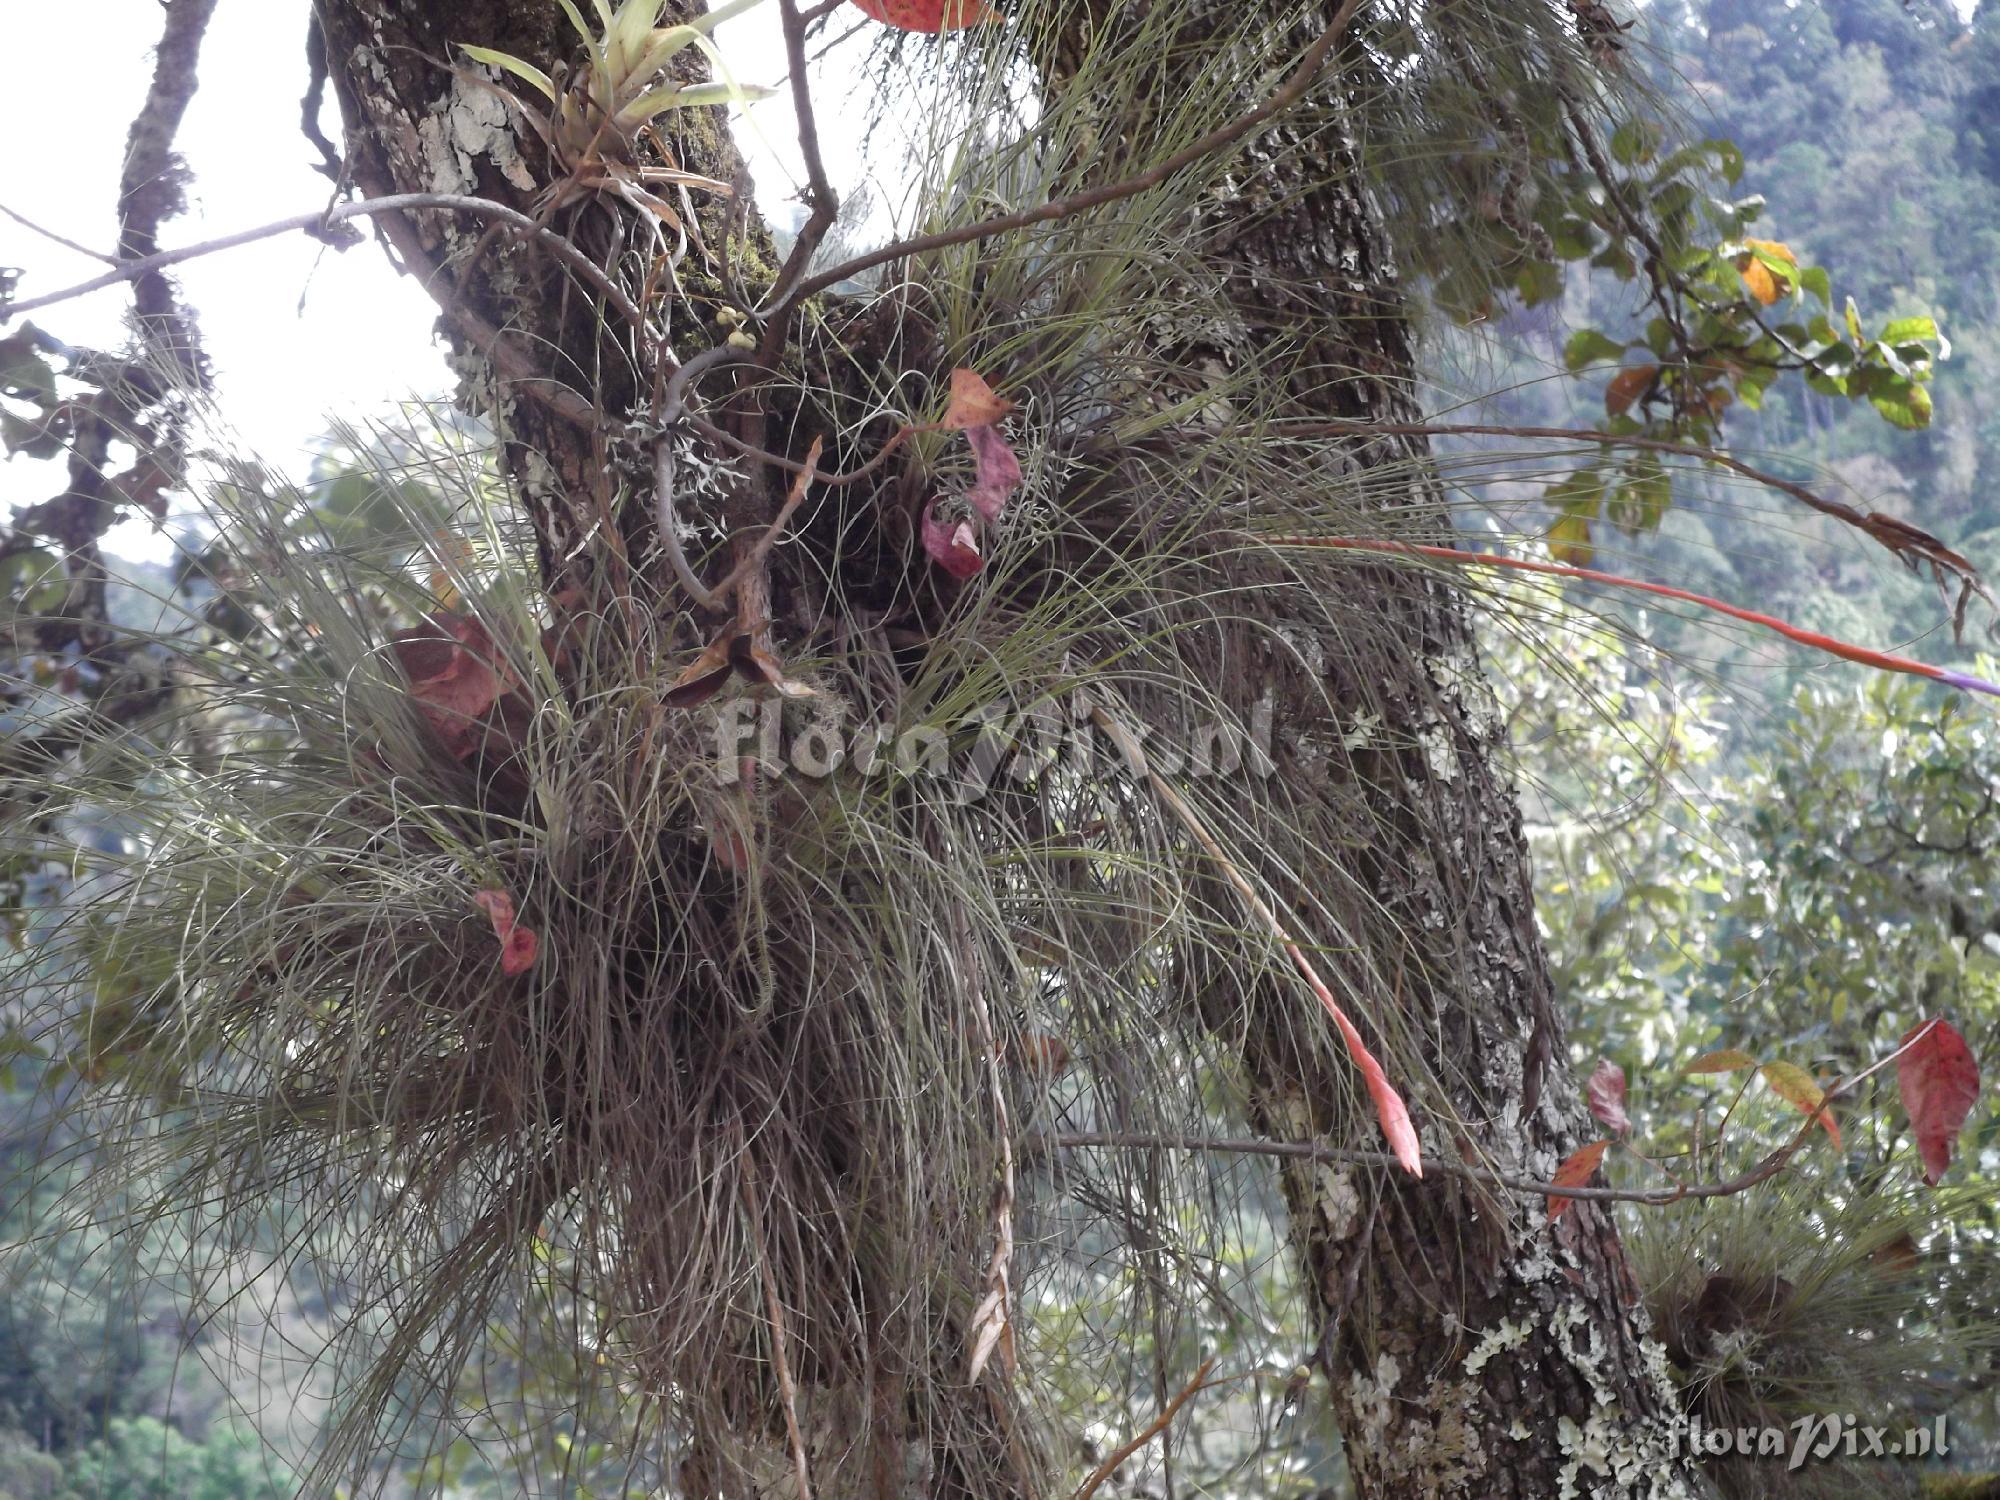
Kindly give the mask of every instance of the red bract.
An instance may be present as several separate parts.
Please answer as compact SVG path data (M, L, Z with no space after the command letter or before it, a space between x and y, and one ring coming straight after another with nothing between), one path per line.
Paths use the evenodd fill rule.
M1399 1164L1414 1176L1423 1176L1420 1144L1404 1103L1356 1028L1311 968L1300 965L1315 993L1339 1029L1350 1056L1361 1073L1378 1115L1378 1123ZM1295 945L1286 943L1296 962L1301 958Z
M963 520L953 525L940 520L934 508L925 514L922 526L922 540L925 549L936 562L955 578L966 579L977 573L984 564L970 520Z
M473 900L489 917L496 937L501 943L501 964L503 972L510 976L519 975L534 965L538 954L539 940L533 929L517 921L512 897L502 889L486 889L475 893Z
M1949 1023L1941 1019L1914 1027L1901 1038L1907 1048L1897 1064L1900 1095L1915 1132L1927 1185L1936 1186L1951 1163L1956 1138L1977 1097L1979 1077L1978 1067L1961 1033Z
M937 33L957 30L997 18L997 13L981 0L852 0L856 7L872 18L905 30L926 33Z
M1621 1067L1602 1057L1587 1084L1587 1102L1590 1113L1600 1122L1620 1135L1627 1134L1633 1129L1625 1108L1627 1080Z
M965 430L975 457L975 482L967 497L975 509L988 521L998 520L1007 499L1022 481L1022 471L1016 455L994 426L977 426Z
M1020 462L996 424L1014 409L1014 404L999 397L976 372L962 367L952 370L950 397L940 427L965 432L975 460L975 481L965 497L982 524L998 521L1011 494L1023 482ZM978 572L983 563L978 544L979 528L969 521L949 525L937 519L934 510L925 516L921 534L927 552L955 578L965 579Z

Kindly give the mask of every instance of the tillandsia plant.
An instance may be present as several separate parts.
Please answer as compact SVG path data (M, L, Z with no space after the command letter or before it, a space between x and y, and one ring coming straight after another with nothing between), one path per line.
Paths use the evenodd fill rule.
M469 80L423 63L460 42L458 6L322 0L315 13L364 198L307 216L311 228L370 215L440 305L493 450L384 557L286 519L313 506L246 467L212 495L218 620L124 640L166 668L156 711L84 716L34 785L35 815L110 803L138 832L104 853L50 935L46 1050L101 1081L83 1108L169 1202L208 1215L223 1289L246 1242L220 1231L276 1198L290 1245L319 1244L354 1294L318 1482L381 1481L364 1461L414 1408L448 1452L465 1370L506 1308L562 1301L583 1374L657 1405L641 1469L695 1495L994 1497L1094 1490L1187 1409L1253 1377L1170 1335L1226 1303L1180 1269L1220 1256L1240 1193L1282 1199L1312 1337L1258 1422L1330 1409L1362 1495L1566 1494L1613 1466L1655 1500L1694 1491L1687 1456L1640 1465L1681 1409L1632 1297L1610 1202L1659 1193L1554 1180L1587 1139L1473 632L1453 509L1478 471L1428 452L1388 211L1489 228L1449 151L1384 160L1383 142L1489 129L1527 97L1585 153L1617 51L1595 5L1395 5L1113 6L1022 0L905 78L923 178L907 238L817 266L839 202L819 149L809 43L835 13L779 0L809 214L783 255L749 202L653 188L737 182L744 166L693 79L706 23L653 5L562 7L589 54L574 77L546 67L553 13L495 5L470 57L540 95L517 115L551 157L542 183L428 146ZM1041 1274L1074 1243L1039 1233L1042 1205L1067 1196L1129 1267L1154 1362L1120 1382L1115 1440L1080 1458L1036 1374L1061 1326L1035 1320ZM645 236L673 215L715 253L664 278ZM1187 1166L1186 1156L1278 1159L1274 1179ZM471 222L512 240L492 263L462 254Z
M717 25L760 4L764 0L733 0L670 27L658 24L665 0L624 0L614 9L608 0L593 0L602 31L593 31L573 0L556 0L587 49L580 69L558 66L553 74L529 61L492 48L460 42L459 50L474 61L499 68L530 85L547 105L529 106L510 90L498 90L547 146L554 174L541 193L544 215L600 192L615 193L681 231L689 220L651 190L659 186L729 193L732 185L675 167L665 143L654 133L649 143L667 160L643 162L640 143L669 111L749 102L772 91L735 82L709 36ZM723 77L717 81L671 81L664 77L688 48L699 49Z

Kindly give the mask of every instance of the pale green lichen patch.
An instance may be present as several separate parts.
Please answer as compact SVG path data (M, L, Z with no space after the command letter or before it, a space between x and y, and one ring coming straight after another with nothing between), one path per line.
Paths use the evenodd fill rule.
M1431 680L1460 708L1468 729L1476 738L1491 739L1503 723L1500 707L1477 660L1467 654L1426 657L1426 667Z
M1529 1323L1504 1320L1486 1333L1465 1358L1464 1367L1467 1375L1477 1375L1494 1355L1502 1351L1519 1347L1528 1341L1534 1331Z
M1391 1353L1379 1352L1372 1375L1358 1370L1348 1378L1350 1407L1359 1417L1366 1431L1380 1431L1389 1427L1395 1419L1395 1388L1402 1374L1400 1364Z
M482 155L492 160L505 178L520 191L532 191L537 185L520 152L506 104L493 91L454 76L451 89L434 104L433 112L418 125L431 190L442 193L469 193L477 188L474 160Z

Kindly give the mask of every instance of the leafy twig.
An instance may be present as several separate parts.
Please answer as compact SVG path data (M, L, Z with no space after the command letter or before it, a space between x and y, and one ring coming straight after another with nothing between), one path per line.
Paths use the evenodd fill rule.
M1909 565L1916 557L1958 580L1962 588L1993 602L1974 565L1925 531L1879 512L1864 513L1845 503L1824 498L1806 486L1760 469L1717 449L1672 440L1618 435L1586 428L1535 427L1494 424L1412 423L1331 420L1271 423L1264 430L1273 437L1308 437L1371 433L1392 436L1496 436L1631 448L1693 458L1725 468L1795 499L1818 512L1860 530Z
M1821 1113L1835 1100L1907 1054L1941 1023L1933 1019L1890 1053L1824 1091L1818 1108L1808 1112L1794 1136L1739 1176L1714 1183L1681 1184L1665 1189L1625 1189L1559 1185L1439 1157L1424 1162L1427 1172L1463 1177L1529 1194L1597 1202L1623 1202L1659 1206L1690 1199L1722 1198L1737 1195L1778 1175L1819 1127ZM1396 1157L1380 1151L1331 1147L1315 1143L1136 1132L1052 1132L1034 1134L1027 1139L1060 1148L1175 1149L1264 1156L1362 1165L1401 1166Z

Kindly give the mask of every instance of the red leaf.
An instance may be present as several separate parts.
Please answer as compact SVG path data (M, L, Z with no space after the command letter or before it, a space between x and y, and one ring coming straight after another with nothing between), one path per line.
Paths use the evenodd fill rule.
M976 372L962 367L952 370L948 404L941 425L951 429L969 429L992 426L1014 410L1014 404L999 397ZM938 0L929 0L934 7Z
M1601 1057L1587 1084L1587 1104L1592 1116L1619 1135L1629 1134L1632 1126L1625 1109L1627 1081L1623 1068Z
M435 729L452 754L463 759L477 744L476 721L484 717L509 686L501 654L480 620L468 615L441 613L431 616L425 625L392 634L389 645L408 679L421 716Z
M1898 1062L1898 1089L1915 1131L1927 1186L1936 1186L1950 1164L1956 1139L1978 1095L1979 1077L1978 1067L1960 1031L1942 1019L1912 1028L1901 1040L1909 1049Z
M967 428L966 433L974 454L976 467L975 482L967 497L978 513L988 521L996 520L1003 511L1007 498L1022 482L1022 471L1016 455L994 426L983 425Z
M852 0L856 6L872 18L908 31L935 33L962 29L997 17L997 13L981 0Z
M1581 1147L1562 1162L1554 1175L1553 1185L1568 1188L1583 1187L1597 1170L1611 1142L1607 1140L1600 1140ZM1559 1218L1576 1200L1566 1197L1547 1195L1549 1218L1551 1222Z
M938 519L934 508L925 515L922 525L922 542L929 555L954 578L967 579L979 572L985 562L978 548L977 537L969 520L963 520L951 526Z
M502 943L501 965L504 973L511 976L521 974L534 965L538 954L538 936L532 928L517 922L512 897L501 889L485 889L474 894L473 901L489 916L496 938Z

